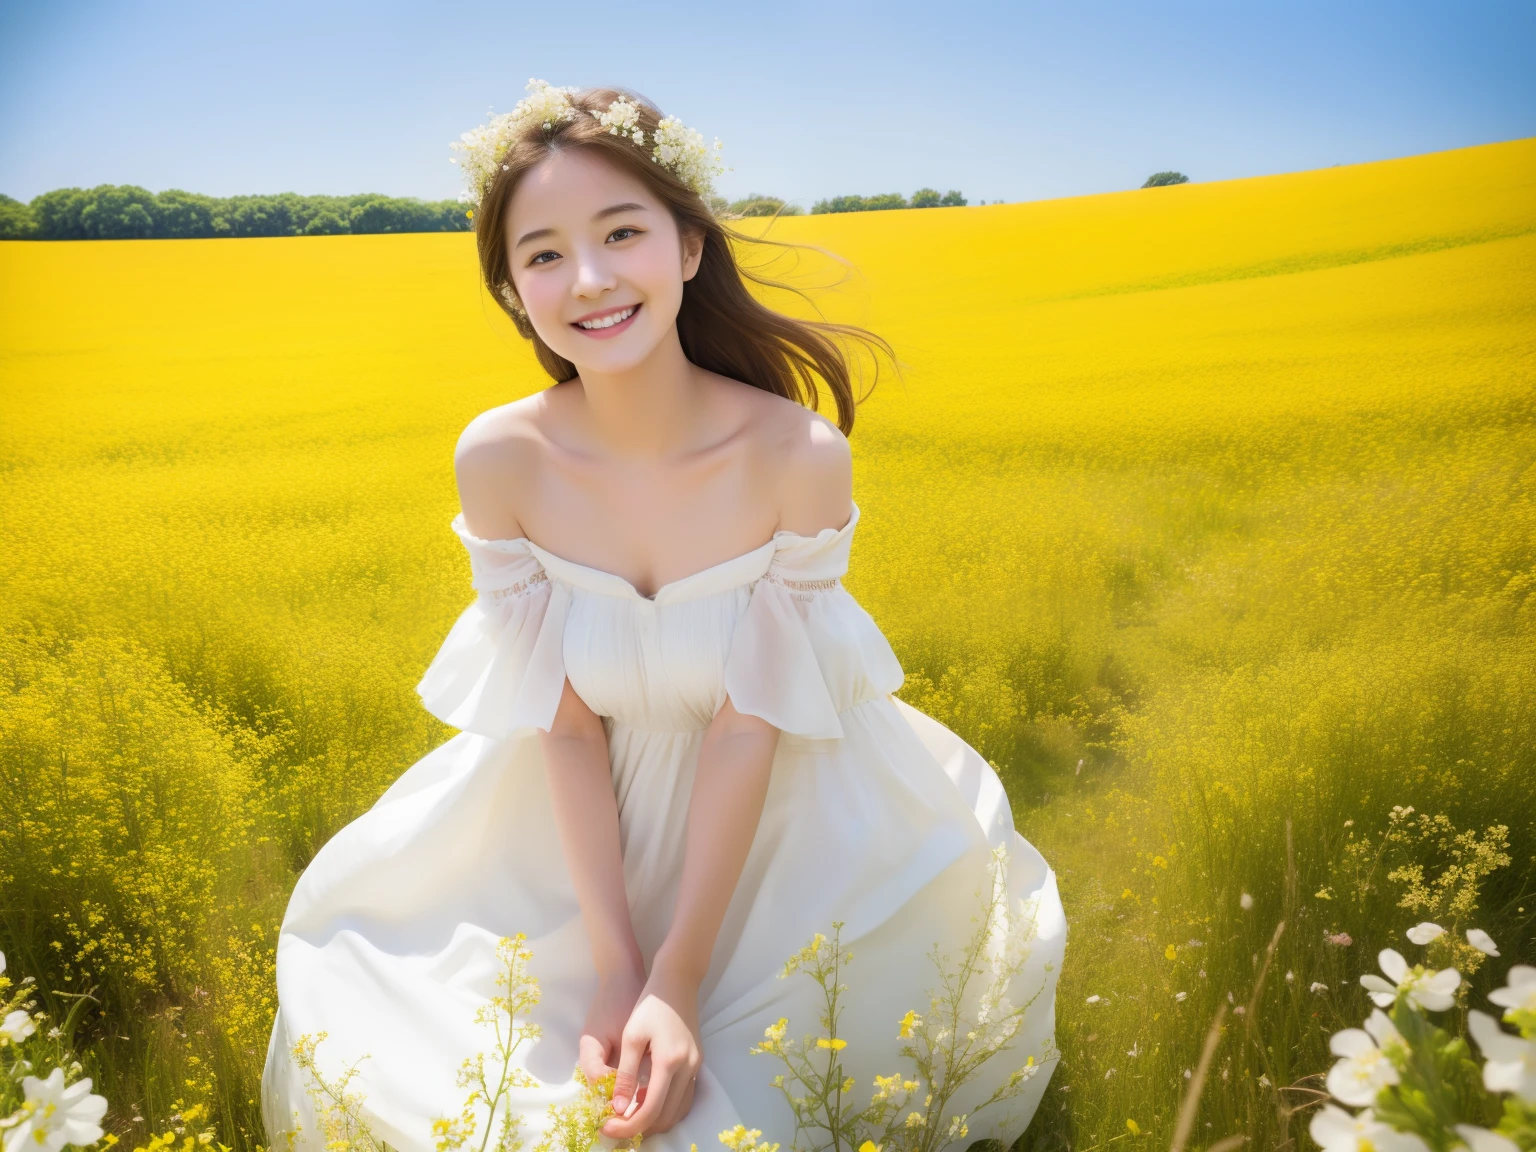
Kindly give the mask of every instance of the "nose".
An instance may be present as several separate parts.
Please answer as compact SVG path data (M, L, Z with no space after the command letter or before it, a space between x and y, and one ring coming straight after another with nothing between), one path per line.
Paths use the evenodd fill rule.
M590 299L616 287L616 278L608 267L602 249L582 246L576 254L577 269L572 293L579 298Z

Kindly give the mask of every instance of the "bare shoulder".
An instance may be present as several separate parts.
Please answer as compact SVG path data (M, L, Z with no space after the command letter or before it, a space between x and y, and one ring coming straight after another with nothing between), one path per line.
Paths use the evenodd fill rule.
M773 477L779 508L779 529L811 536L826 528L840 529L849 521L852 505L852 458L848 440L832 420L791 400L748 386L752 393L754 441L766 474Z
M540 427L544 403L540 392L489 410L474 418L461 433L455 449L455 470L466 527L474 534L488 539L513 539L525 535L519 517L522 500L535 489L545 439Z

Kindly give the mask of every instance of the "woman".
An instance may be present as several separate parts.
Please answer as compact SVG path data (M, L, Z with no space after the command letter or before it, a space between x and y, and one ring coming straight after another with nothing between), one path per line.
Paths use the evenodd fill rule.
M262 1093L271 1138L297 1125L301 1144L317 1130L293 1046L324 1031L332 1068L359 1059L367 1118L377 1137L403 1150L430 1146L433 1119L457 1112L456 1069L489 1039L474 1013L492 995L498 938L525 933L542 997L533 1014L543 1037L516 1055L524 1077L508 1097L527 1134L547 1127L546 1106L575 1100L589 1083L616 1072L605 1136L685 1151L740 1123L788 1143L797 1120L756 1043L815 1030L824 991L812 981L776 979L787 957L835 924L850 950L837 1053L859 1096L904 1065L899 1049L937 981L929 952L962 949L996 877L1004 911L989 957L1030 941L1007 1000L989 999L981 1015L1015 1013L1013 1041L952 1097L948 1116L986 1102L1004 1082L1018 1090L953 1128L956 1137L1016 1139L1048 1079L1029 1075L1052 1055L1054 983L1066 934L1053 874L1013 829L1007 800L990 765L946 728L892 696L904 673L878 627L841 586L856 521L848 440L855 404L839 339L878 341L857 330L791 320L755 301L707 199L715 159L698 136L630 93L552 88L535 80L517 109L463 138L483 277L556 384L472 421L455 457L462 511L453 526L468 551L478 598L462 615L418 687L428 709L462 732L424 758L318 853L295 888L277 948L279 1002ZM816 377L832 392L837 424L814 412ZM938 1087L904 1082L916 1115Z

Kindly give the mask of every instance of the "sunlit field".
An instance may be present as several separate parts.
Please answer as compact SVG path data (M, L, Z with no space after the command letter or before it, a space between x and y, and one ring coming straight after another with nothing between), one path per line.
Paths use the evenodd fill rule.
M908 674L901 696L953 727L997 765L1021 829L1058 869L1070 927L1058 1002L1061 1061L1023 1148L1164 1147L1217 1004L1253 1008L1227 1018L1190 1147L1242 1134L1253 1148L1300 1147L1333 1030L1359 1024L1369 1006L1356 978L1426 912L1403 905L1405 862L1440 876L1457 843L1383 839L1394 804L1509 847L1460 922L1490 931L1503 956L1469 978L1478 995L1536 947L1536 140L1359 166L1028 204L785 218L771 235L827 247L854 269L820 306L887 335L903 360L861 406L852 439L861 521L846 584L888 634ZM69 991L95 990L74 1040L124 1142L207 1130L243 1152L265 1144L256 1101L273 1004L273 945L291 883L319 846L449 731L421 709L413 687L470 592L467 561L454 535L453 441L472 415L548 383L478 283L471 236L434 234L284 239L0 244L0 932L11 975L36 974L49 1014L62 1019ZM1263 989L1254 995L1265 946L1285 922ZM837 266L810 258L800 273L825 282Z

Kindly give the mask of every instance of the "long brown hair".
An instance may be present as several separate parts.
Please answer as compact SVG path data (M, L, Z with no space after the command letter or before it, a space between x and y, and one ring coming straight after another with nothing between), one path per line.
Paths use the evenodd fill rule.
M767 307L749 292L748 282L767 288L804 292L738 264L733 245L771 245L778 248L806 247L744 234L724 225L702 198L670 169L651 160L650 151L608 131L592 113L606 111L613 100L623 98L639 106L639 125L652 140L662 113L639 95L616 88L593 88L569 96L577 115L547 128L530 116L528 127L505 153L475 212L475 231L482 276L489 291L523 337L531 340L539 363L558 383L575 378L578 369L540 339L516 299L508 262L506 218L518 179L551 154L569 148L591 148L640 181L670 209L681 231L702 234L704 242L698 271L685 284L676 326L685 356L694 364L818 410L817 378L824 382L836 402L838 426L845 436L853 430L855 402L852 383L855 372L846 348L858 344L871 353L876 378L881 354L894 362L891 345L863 328L825 321L796 319Z

